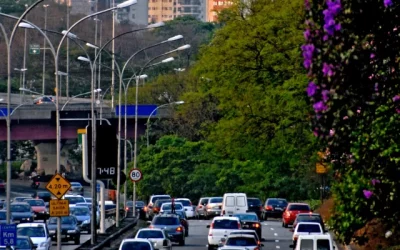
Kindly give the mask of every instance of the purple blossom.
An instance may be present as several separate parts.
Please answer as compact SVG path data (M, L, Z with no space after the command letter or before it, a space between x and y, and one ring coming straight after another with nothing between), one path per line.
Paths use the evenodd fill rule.
M308 84L307 91L307 95L310 97L314 95L315 95L317 89L317 85L313 82L311 82Z
M328 90L323 90L322 93L322 98L324 102L327 102L329 99L329 95L330 91Z
M393 4L392 0L384 0L383 3L384 1L384 5L386 8L392 6Z
M329 37L328 35L324 35L323 37L323 41L327 41Z
M325 22L323 27L325 31L326 31L328 35L333 36L335 31L337 31L341 29L341 25L336 23L335 22L334 18L340 13L341 9L341 5L340 0L328 0L327 3L328 8L323 11L324 17L324 22Z
M314 45L312 44L306 44L300 47L302 48L303 54L302 52L304 60L303 64L306 69L309 69L312 63L313 54L315 49Z
M324 76L332 76L333 74L333 72L331 66L326 63L323 63L323 67L322 71L324 74Z
M373 192L369 190L363 190L363 193L366 199L370 199L373 194Z
M375 83L375 87L374 85L375 89L375 92L378 92L379 90L379 83Z
M375 54L373 53L370 54L370 59L371 59L375 58Z
M335 132L335 130L334 129L330 129L329 134L330 136L334 136Z
M398 108L396 108L396 113L399 114L400 114L400 109Z
M314 130L313 133L314 136L318 137L319 135L318 131L316 130Z
M343 119L344 120L348 120L349 117L348 116L344 116Z
M380 180L376 179L372 179L371 182L373 186L374 184L374 186L379 183L380 183Z
M400 95L397 95L392 98L393 102L396 102L400 100Z
M321 112L322 112L328 109L327 105L322 101L320 101L316 103L313 106L313 107L316 113Z
M310 4L309 0L305 0L304 3L307 10L311 9L310 8Z
M310 38L311 34L311 33L309 29L306 29L303 34L304 34L304 37L307 42Z

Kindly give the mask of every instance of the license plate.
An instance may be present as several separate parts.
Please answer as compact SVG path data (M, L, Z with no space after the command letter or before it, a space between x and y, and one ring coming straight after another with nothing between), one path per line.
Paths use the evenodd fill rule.
M243 225L243 228L249 228L249 225Z
M282 210L282 208L276 207L275 210L283 211Z

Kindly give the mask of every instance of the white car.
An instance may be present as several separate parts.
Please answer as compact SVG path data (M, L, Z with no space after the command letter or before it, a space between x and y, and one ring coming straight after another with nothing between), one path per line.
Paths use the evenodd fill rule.
M183 204L186 215L187 218L189 219L195 217L195 211L193 207L192 202L191 203L190 199L184 198L179 198L174 201L179 202Z
M296 250L308 249L313 250L323 249L330 250L338 249L335 246L330 234L320 234L318 235L299 235L296 246L292 245L290 245L290 247Z
M143 228L138 231L135 237L135 239L146 239L150 241L153 245L154 249L172 250L172 244L166 233L163 229L155 228Z
M17 225L17 235L25 236L29 236L34 244L37 245L37 250L49 250L51 246L51 238L49 234L49 232L45 223L22 223Z
M320 223L314 222L299 222L294 230L293 237L293 244L296 245L297 240L300 235L324 234L324 230L322 228Z
M226 238L225 243L226 244L220 245L219 250L227 250L232 248L233 247L244 247L248 249L249 250L260 250L262 246L265 246L263 244L259 244L256 238L256 236L252 235L244 234L240 235L236 234L231 234Z
M130 250L134 249L149 250L154 250L152 243L149 240L145 239L125 239L120 243L119 250Z
M241 224L239 218L235 217L222 216L218 216L213 218L211 225L207 225L207 228L209 228L208 239L208 249L214 249L214 247L217 247L220 242L222 238L227 238L228 235L233 231L241 229Z
M73 207L77 204L75 203L86 203L86 201L84 197L80 195L64 195L64 199L69 201L69 207Z
M166 211L172 211L172 202L166 202L168 203L163 203L161 206L159 213L161 214ZM182 203L178 202L175 202L174 205L175 207L175 211L184 211L184 207Z

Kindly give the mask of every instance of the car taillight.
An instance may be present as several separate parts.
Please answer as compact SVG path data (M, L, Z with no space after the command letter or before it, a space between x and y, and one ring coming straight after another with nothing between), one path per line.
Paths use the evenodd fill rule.
M146 206L143 208L144 212L147 212L147 206Z
M238 223L238 229L242 228L241 227L241 225L239 221Z
M298 235L294 235L294 241L297 241L298 237Z
M260 227L260 224L259 223L255 223L254 225L253 223L253 227L258 228Z
M129 207L126 207L126 211L129 211Z
M257 245L261 245L261 241L257 241Z
M202 208L204 207L201 205L199 205L200 210Z
M154 228L154 226L152 225L150 225L149 228Z
M223 210L222 213L222 215L225 215L225 210Z
M269 211L274 209L273 208L273 207L269 205L268 205L264 208Z
M259 208L260 210L261 212L263 210L263 206L261 204Z
M211 223L210 228L210 229L209 233L210 231L209 236L213 236L211 228L212 229L213 229L214 223Z
M176 230L178 232L182 232L183 231L182 227L177 227Z
M255 247L254 250L260 250L260 248L259 247Z

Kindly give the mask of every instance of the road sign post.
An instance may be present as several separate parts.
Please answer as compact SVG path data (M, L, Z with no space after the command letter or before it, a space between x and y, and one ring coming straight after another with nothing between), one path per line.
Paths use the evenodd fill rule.
M17 231L16 224L3 224L5 225L0 225L0 244L3 246L7 246L7 247L16 245L17 237Z
M52 178L48 184L46 185L46 189L56 197L57 197L57 200L50 200L50 216L55 217L59 217L57 220L57 233L56 231L57 239L57 246L61 248L61 219L60 217L69 215L69 200L62 200L62 197L67 193L71 186L68 180L67 180L61 175L57 172Z

